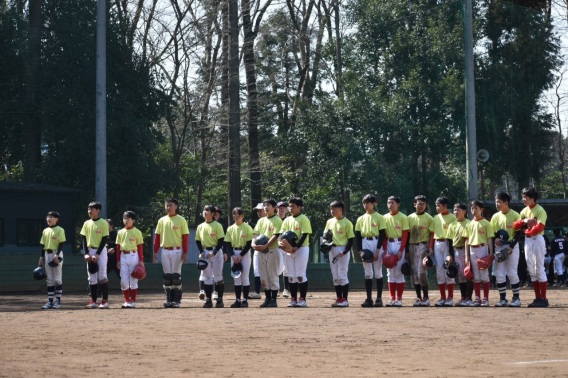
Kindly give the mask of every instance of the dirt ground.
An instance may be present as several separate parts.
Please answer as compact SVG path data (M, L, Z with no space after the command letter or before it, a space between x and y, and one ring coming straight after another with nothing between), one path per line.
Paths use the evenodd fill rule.
M350 293L351 308L329 308L335 296L330 292L314 292L308 300L309 308L286 308L287 300L279 299L279 308L260 309L261 300L251 300L249 309L228 309L234 298L229 292L223 309L203 309L196 293L185 293L181 309L162 309L163 294L158 292L140 292L137 309L121 309L120 291L111 293L109 310L88 310L82 307L89 301L85 294L64 294L62 310L39 310L46 300L44 294L24 294L0 295L0 377L56 376L60 377L103 376L149 377L197 376L202 377L303 377L400 376L531 376L568 376L568 289L549 291L550 309L530 309L525 306L532 301L533 290L521 291L522 308L412 308L413 291L405 291L403 308L360 308L365 293ZM490 298L492 305L499 294L493 289ZM433 293L430 298L436 300L440 297Z

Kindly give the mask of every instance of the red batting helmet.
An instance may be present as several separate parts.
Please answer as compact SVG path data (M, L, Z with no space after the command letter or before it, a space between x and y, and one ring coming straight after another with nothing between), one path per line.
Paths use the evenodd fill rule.
M396 254L392 254L388 253L384 256L383 261L383 265L388 269L394 268L397 264L398 260L398 258Z
M464 274L467 279L473 280L474 278L473 272L471 268L471 262L468 262L464 269Z
M137 279L140 280L144 279L146 275L146 271L144 267L141 265L137 265L133 271L131 275L132 277Z
M488 269L491 265L493 261L493 257L492 255L488 255L486 256L477 260L477 265L479 270L484 270Z

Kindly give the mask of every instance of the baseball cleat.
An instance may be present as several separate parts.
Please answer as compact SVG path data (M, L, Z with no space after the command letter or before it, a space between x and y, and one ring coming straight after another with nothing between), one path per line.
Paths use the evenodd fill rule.
M484 298L481 303L481 306L484 307L489 307L489 302L487 298Z
M224 304L222 299L217 299L215 306L215 308L224 308Z
M293 297L292 299L287 306L288 307L295 307L297 306L297 302Z
M507 299L503 299L501 300L495 304L495 307L508 307L508 301Z
M342 299L338 304L337 307L349 307L349 303L347 299L343 298Z
M481 304L481 300L478 298L477 298L468 306L473 307L479 307Z
M422 300L421 306L428 307L429 307L431 303L430 302L429 298L426 298Z
M171 302L171 307L174 308L180 308L180 302Z
M454 304L454 307L463 307L464 305L465 300L464 299L460 299L459 301Z
M402 307L402 300L395 300L393 306L396 307Z
M167 301L163 303L163 306L166 308L171 308L172 306L172 302L169 302Z
M380 299L377 299L374 303L374 307L383 307L383 303L382 299L378 298Z
M55 302L53 305L53 309L61 309L61 304L59 302Z
M446 300L444 304L445 307L450 307L454 305L454 303L453 298Z
M270 300L267 306L268 307L278 307L277 304L277 300L275 299L271 299L273 300Z
M98 303L91 299L91 300L85 307L85 308L90 309L98 308L99 307L99 303Z
M394 299L390 299L386 304L387 307L393 307L395 302L395 300Z
M199 299L201 300L205 300L205 298L206 296L204 291L202 289L199 294Z
M307 307L307 301L306 303L305 298L299 298L298 302L297 303L296 307Z
M248 307L248 302L247 300L243 300L241 303L240 307L243 308L248 308L249 306Z
M511 307L521 307L521 303L520 298L513 298L512 302L507 306Z
M232 304L229 306L232 308L240 308L241 306L241 302L238 300L237 300Z
M251 293L253 294L249 294L248 299L261 299L261 294L259 293Z
M107 300L103 300L101 304L100 304L98 308L101 309L108 309L110 306L108 301Z
M437 307L441 307L444 306L444 305L446 301L445 299L441 299L435 303L436 308Z
M530 308L535 307L540 307L535 305L540 301L540 298L536 298L532 303L528 304L529 309Z
M212 308L213 306L212 301L209 299L208 298L204 304L203 303L203 308Z
M121 306L121 308L128 308L130 307L129 302L124 302Z
M361 307L373 307L373 303L372 299L366 299L361 305Z
M129 305L130 308L136 308L136 303L134 302L130 302Z
M212 299L216 300L218 299L218 295L217 291L214 291L212 297Z
M336 298L336 301L330 305L332 306L330 307L338 307L338 305L341 301L341 298Z
M268 305L270 301L269 299L265 299L265 301L258 307L263 308L268 307Z
M54 307L53 303L48 301L45 305L40 308L45 309L50 309L54 308Z
M289 298L290 296L290 295L289 291L285 289L282 294L282 297L285 298Z
M549 307L549 303L548 299L542 299L543 307Z
M422 302L422 299L418 298L417 297L414 303L413 302L413 307L417 307L421 306Z

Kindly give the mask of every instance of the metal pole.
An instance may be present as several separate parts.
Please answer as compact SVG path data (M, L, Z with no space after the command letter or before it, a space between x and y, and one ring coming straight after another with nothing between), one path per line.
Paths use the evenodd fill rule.
M96 200L102 204L102 209L100 215L103 219L107 217L107 194L106 149L106 53L106 0L97 0L97 30L96 49L97 53L96 68L96 179L95 192Z
M342 98L343 94L341 86L342 76L342 70L341 47L341 43L339 27L340 21L339 3L337 2L340 0L335 0L332 4L335 9L335 18L336 40L336 44L337 66L337 81L338 97Z
M465 7L464 12L465 16L464 21L465 57L465 86L466 108L466 150L467 160L466 164L467 178L467 190L468 200L478 199L478 184L477 155L476 128L475 95L474 68L473 43L472 8L472 0L465 0L463 3Z

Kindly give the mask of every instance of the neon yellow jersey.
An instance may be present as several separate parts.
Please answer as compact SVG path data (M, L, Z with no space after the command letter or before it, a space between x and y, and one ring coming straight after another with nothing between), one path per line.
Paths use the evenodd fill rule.
M143 244L143 237L141 231L135 227L129 229L125 228L121 229L117 234L116 244L120 246L121 251L135 251L139 250L137 246Z
M212 248L218 245L218 239L224 238L225 234L222 225L215 221L209 223L205 222L197 226L195 241L201 241L203 247Z
M325 227L326 230L329 229L333 232L333 244L337 246L344 246L348 244L348 239L354 238L354 234L353 225L351 221L344 217L338 221L336 218L332 218L327 221Z
M103 237L109 236L109 232L108 223L103 219L99 218L98 220L94 221L91 219L85 222L84 223L82 228L80 234L86 237L87 243L88 248L98 248L100 245Z
M536 218L538 222L544 224L542 225L546 225L547 218L547 214L545 210L538 204L537 204L531 209L530 207L526 207L521 211L520 215L521 219L530 218ZM541 232L537 235L544 235L544 232Z
M254 235L253 236L253 231L251 226L245 223L240 225L234 224L229 227L226 234L225 239L226 242L230 242L233 248L241 248L245 246L247 242L252 240Z
M311 234L312 232L311 224L308 218L303 214L301 214L295 217L291 216L287 217L285 221L283 222L282 227L280 233L283 233L287 231L291 231L295 232L299 239L303 233L307 234ZM302 246L309 246L309 237L306 237L305 241L303 242Z
M254 234L259 235L265 235L270 240L274 234L280 234L279 230L281 229L282 225L282 220L276 214L270 218L266 217L261 218L256 225L254 230ZM276 240L268 246L270 248L278 248L278 240Z
M182 247L182 235L189 234L188 226L186 220L182 217L178 215L171 217L167 215L159 219L156 231L156 235L160 235L160 247L165 248Z
M465 229L462 235L468 238L468 243L470 246L474 246L482 244L487 244L489 238L494 238L494 231L489 221L484 218L479 220L475 220L471 221Z
M370 214L364 214L358 218L355 227L355 231L361 232L361 237L372 237L379 236L381 230L386 229L386 223L383 216L377 212Z
M402 232L409 229L408 217L400 212L396 213L398 214L392 215L389 213L385 214L384 217L386 224L386 238L402 238Z
M408 221L410 230L409 233L409 242L412 244L421 243L430 241L430 233L429 229L433 219L431 215L427 213L425 213L418 215L416 212L408 216Z
M56 250L59 248L59 244L66 241L65 234L64 230L58 226L50 227L43 230L42 235L40 242L44 247L45 250Z
M493 215L490 222L493 228L494 232L496 232L502 229L507 231L509 238L509 242L511 242L516 232L513 225L515 221L521 220L520 214L511 209L505 214L501 212L501 211Z
M431 233L434 232L434 239L444 239L448 238L447 236L447 232L450 224L454 222L456 218L453 214L449 213L445 215L438 214L434 217L429 229Z
M452 239L453 243L452 245L456 248L464 248L465 244L466 237L463 236L465 230L471 221L468 219L463 220L465 221L459 222L457 220L450 224L446 237L449 239Z

